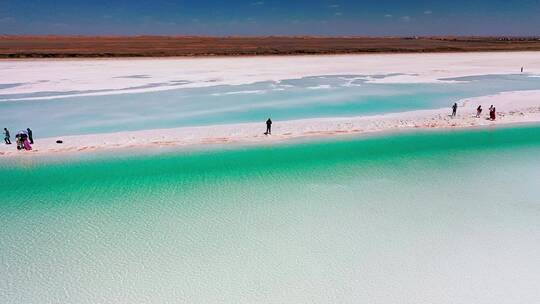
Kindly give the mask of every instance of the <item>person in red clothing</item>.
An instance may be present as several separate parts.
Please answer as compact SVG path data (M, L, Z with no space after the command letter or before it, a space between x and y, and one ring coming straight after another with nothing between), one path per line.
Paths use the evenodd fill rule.
M493 122L496 118L496 108L492 105L491 105L489 110L490 112L490 118Z

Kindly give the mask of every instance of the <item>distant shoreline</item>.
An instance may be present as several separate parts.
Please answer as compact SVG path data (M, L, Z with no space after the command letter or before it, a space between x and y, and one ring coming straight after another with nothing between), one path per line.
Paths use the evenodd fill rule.
M422 53L490 52L507 51L540 51L540 37L313 37L309 36L289 37L208 37L186 36L0 36L0 59L65 58L148 58L171 57L217 57L301 55L371 54Z

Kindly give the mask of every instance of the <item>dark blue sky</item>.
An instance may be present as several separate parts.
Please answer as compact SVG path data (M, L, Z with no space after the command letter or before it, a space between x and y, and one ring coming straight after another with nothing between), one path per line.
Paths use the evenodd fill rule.
M540 0L458 0L450 1L400 0L358 1L348 0L337 1L297 0L254 0L250 1L226 0L173 1L169 0L89 0L85 1L69 0L0 0L0 34L138 35L147 34L170 35L382 35L540 35Z

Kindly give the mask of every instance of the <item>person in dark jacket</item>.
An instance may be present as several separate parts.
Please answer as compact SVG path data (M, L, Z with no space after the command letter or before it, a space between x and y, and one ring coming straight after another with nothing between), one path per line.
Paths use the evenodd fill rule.
M457 107L458 107L457 103L454 103L453 107L452 105L452 117L455 117L457 112Z
M29 128L27 128L28 138L30 142L30 144L34 144L32 132L33 131Z
M268 120L266 122L266 126L267 126L265 135L271 135L271 129L272 121L269 117Z
M482 114L482 108L480 104L477 108L477 112L476 117L479 118L480 118L481 112Z
M10 138L10 134L7 128L4 128L4 138L5 144L11 144Z

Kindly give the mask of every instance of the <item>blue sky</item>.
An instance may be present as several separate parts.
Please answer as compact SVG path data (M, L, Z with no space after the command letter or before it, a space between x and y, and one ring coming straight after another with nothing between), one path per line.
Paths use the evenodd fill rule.
M226 0L175 1L167 0L90 0L86 1L66 0L0 0L0 34L133 35L287 35L458 35L540 35L540 0L458 0L450 1L400 0L358 1L346 0L339 1L295 0L254 0L250 1Z

